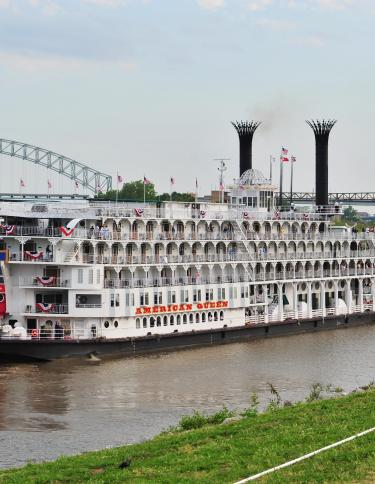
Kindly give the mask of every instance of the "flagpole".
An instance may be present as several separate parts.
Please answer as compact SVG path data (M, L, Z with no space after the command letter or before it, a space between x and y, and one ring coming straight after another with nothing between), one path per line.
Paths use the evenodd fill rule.
M290 206L292 206L293 200L293 168L294 166L293 157L290 158L291 162L291 171L290 188Z
M145 180L145 175L144 177L143 183L144 187L144 207L146 204L146 187L145 189L146 185Z
M118 203L118 193L119 179L119 175L117 171L116 178L116 206Z
M271 154L270 157L270 181L272 185L272 160L273 156Z
M283 165L282 156L280 156L280 176L279 195L279 205L280 209L282 209L282 205L283 187Z
M170 201L172 201L172 182L170 179Z

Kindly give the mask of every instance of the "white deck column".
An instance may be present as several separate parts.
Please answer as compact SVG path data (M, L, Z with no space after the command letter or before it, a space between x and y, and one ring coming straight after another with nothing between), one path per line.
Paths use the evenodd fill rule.
M360 308L360 312L362 312L364 311L363 294L363 279L358 279L358 304Z
M345 300L347 307L348 312L350 313L351 311L352 299L352 295L350 285L350 279L346 281L345 292Z
M312 316L312 291L311 282L308 282L307 285L307 291L308 289L307 296L308 316L310 319Z
M293 283L293 305L294 317L297 318L298 316L298 296L297 287L297 283Z
M321 282L320 287L320 306L322 310L322 314L324 318L326 316L326 312L325 293L325 283L323 282Z
M336 281L334 281L334 303L335 313L337 316L338 312L338 282Z
M282 284L278 284L278 316L280 321L283 320L283 286Z

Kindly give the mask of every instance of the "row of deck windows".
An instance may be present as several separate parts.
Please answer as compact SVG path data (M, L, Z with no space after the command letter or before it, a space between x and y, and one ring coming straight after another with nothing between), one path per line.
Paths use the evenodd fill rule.
M184 324L203 323L215 321L224 321L224 311L214 311L212 312L208 312L183 314L159 316L155 317L154 316L141 318L136 318L136 329L145 328L151 328L165 326L171 326Z
M224 300L226 297L226 288L217 288L215 293L213 288L207 288L203 293L205 298L202 299L202 289L194 289L192 295L192 302L209 301L213 301L216 293L217 300ZM152 296L147 292L140 293L140 306L149 306ZM177 304L177 291L167 291L167 304ZM163 304L163 293L158 291L153 293L153 305L159 305ZM189 303L190 301L189 291L185 289L180 290L180 303ZM237 288L229 288L230 298L237 298ZM241 297L248 297L248 287L241 287ZM129 306L130 301L128 293L126 296L126 305Z

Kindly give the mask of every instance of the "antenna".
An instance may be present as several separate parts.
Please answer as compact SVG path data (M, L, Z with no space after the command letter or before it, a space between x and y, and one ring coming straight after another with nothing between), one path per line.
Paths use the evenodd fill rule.
M220 163L219 164L218 170L220 174L219 177L220 199L220 203L224 203L224 173L227 169L226 162L230 161L230 159L228 158L218 158L213 160Z

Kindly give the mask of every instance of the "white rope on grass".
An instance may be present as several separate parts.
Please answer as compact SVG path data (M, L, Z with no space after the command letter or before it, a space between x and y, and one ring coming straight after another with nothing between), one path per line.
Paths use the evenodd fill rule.
M254 480L281 469L285 468L314 456L325 451L336 447L353 440L370 433L375 431L375 427L364 431L342 440L319 449L315 451L311 452L293 460L287 462L264 471L239 481L238 481L233 484L242 484Z

